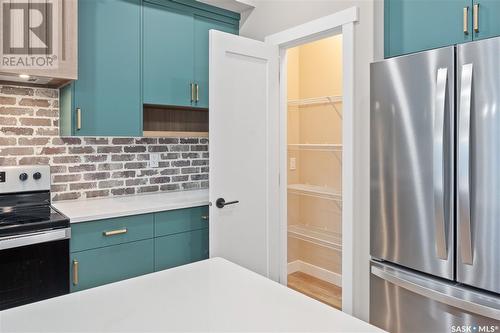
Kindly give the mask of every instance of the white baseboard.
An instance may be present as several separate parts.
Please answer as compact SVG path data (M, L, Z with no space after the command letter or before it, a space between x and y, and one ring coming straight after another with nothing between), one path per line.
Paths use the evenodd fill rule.
M299 271L312 276L328 282L340 287L342 286L342 278L341 274L336 273L303 261L299 260L294 261L287 264L288 275L295 272Z

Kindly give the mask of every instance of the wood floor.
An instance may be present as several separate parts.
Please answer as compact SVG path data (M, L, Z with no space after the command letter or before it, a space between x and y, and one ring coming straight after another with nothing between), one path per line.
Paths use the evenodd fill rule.
M342 289L335 285L317 278L301 272L296 272L288 275L288 287L293 289L315 299L338 309L341 309L341 301Z

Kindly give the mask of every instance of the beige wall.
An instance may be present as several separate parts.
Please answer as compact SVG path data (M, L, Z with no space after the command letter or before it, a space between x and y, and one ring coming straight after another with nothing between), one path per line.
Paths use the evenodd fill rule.
M359 20L355 25L354 33L355 37L354 82L355 87L354 106L355 138L354 147L355 151L354 190L354 231L355 235L354 254L354 314L361 319L368 320L369 306L369 268L368 264L369 256L369 63L382 57L383 47L383 7L382 0L254 0L257 5L255 9L242 15L240 34L246 37L262 40L269 35L286 29L336 12L354 6L358 6L360 15Z

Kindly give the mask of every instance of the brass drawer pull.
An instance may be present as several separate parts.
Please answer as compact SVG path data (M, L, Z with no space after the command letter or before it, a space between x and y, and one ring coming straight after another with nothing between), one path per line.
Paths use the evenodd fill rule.
M79 275L78 277L79 271L78 273L79 266L79 262L77 260L73 260L73 281L72 281L74 286L78 285L79 281Z
M124 229L120 229L116 230L108 231L103 232L103 235L107 237L117 235L128 233L126 232L128 231L125 227Z

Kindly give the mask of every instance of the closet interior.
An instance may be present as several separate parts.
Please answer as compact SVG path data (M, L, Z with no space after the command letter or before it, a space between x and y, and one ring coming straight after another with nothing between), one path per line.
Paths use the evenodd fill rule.
M288 228L287 232L288 260L288 286L296 290L337 308L341 309L342 239L342 35L338 35L288 49L287 54L287 97L288 101L287 118L288 169L287 176L288 187L287 206Z

